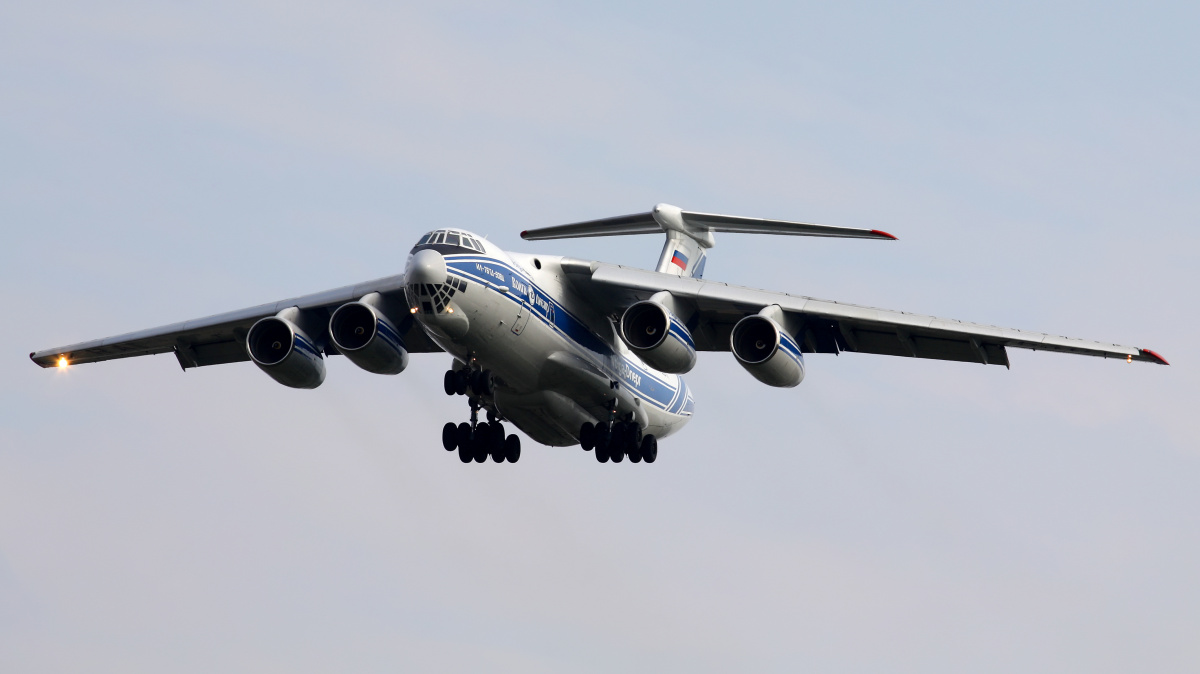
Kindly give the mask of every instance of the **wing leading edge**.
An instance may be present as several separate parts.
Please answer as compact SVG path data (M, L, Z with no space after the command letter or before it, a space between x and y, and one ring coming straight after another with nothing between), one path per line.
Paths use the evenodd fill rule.
M327 327L330 313L344 303L354 301L371 292L403 297L403 275L397 275L359 284L239 310L106 338L30 353L31 360L44 368L56 366L62 357L73 365L114 359L174 352L182 369L250 360L244 344L246 333L255 322L289 307L295 307L324 319L323 324ZM441 351L409 317L399 327L408 351L414 353ZM338 352L326 338L323 345L327 354L332 355Z
M960 321L898 311L872 308L664 274L612 264L564 259L561 264L575 288L584 296L613 313L665 289L695 311L687 322L698 351L729 351L732 328L740 319L775 304L800 324L796 336L803 352L838 353L845 351L1009 366L1007 347L1168 364L1166 360L1151 350Z

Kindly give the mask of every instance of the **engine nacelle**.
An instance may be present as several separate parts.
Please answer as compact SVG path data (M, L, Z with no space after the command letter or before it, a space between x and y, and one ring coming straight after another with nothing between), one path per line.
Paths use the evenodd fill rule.
M674 314L661 304L648 300L634 304L625 310L620 321L620 333L623 340L645 363L662 372L676 374L688 373L696 364L696 352L693 339L686 327Z
M734 326L731 336L731 350L739 363L758 380L771 386L789 388L797 385L804 379L805 367L799 345L776 321L760 314L743 318Z
M404 370L408 363L408 354L399 331L394 324L377 305L382 301L378 293L372 293L359 301L344 304L333 313L329 326L331 338L338 350L356 365L372 373L395 375Z
M313 340L296 323L280 315L261 319L253 325L247 335L247 351L256 365L278 382L288 387L310 389L318 387L325 380L326 370L323 356Z

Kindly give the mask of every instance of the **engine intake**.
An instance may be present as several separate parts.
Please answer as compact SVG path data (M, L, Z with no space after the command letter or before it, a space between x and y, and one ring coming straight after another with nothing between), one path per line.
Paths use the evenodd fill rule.
M680 320L664 306L650 299L635 304L626 309L620 321L620 333L623 340L644 362L663 373L684 374L693 369L696 361L696 352L694 342L690 333Z
M329 326L330 334L337 349L350 360L363 369L373 373L394 375L403 371L408 363L408 354L399 331L391 320L375 305L379 300L379 294L373 293L359 301L344 304L333 313Z
M247 335L247 349L251 358L256 365L278 382L288 387L308 389L316 388L325 380L326 370L323 356L313 340L298 326L290 320L281 316L262 318L253 325Z
M731 336L731 350L739 363L758 380L771 386L789 388L798 385L804 378L805 368L800 348L791 336L769 317L760 314L743 318L734 326Z

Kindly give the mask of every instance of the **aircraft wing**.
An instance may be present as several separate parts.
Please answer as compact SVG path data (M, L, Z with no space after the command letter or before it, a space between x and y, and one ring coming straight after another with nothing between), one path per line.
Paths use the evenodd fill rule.
M1163 358L1151 350L958 321L905 312L880 309L742 287L609 264L564 258L561 265L575 290L607 312L618 313L630 305L664 290L695 312L687 322L698 351L729 351L732 328L743 317L757 313L766 306L778 305L798 327L795 336L803 352L838 353L845 351L1009 366L1007 347L1049 351L1168 364Z
M397 275L359 284L202 318L96 340L31 353L30 358L41 367L54 367L64 356L70 364L88 363L121 358L174 352L182 368L187 368L250 360L245 345L246 333L256 321L293 306L315 315L327 329L330 314L344 303L357 300L372 291L392 296L404 304L403 275ZM416 353L442 351L425 334L409 315L398 325L408 351ZM328 355L338 353L328 340L313 336L325 346Z

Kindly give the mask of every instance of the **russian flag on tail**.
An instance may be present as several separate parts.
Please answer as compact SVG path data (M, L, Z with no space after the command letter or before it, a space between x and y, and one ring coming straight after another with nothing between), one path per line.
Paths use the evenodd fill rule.
M687 270L688 259L684 254L677 250L673 254L671 262L685 271Z

